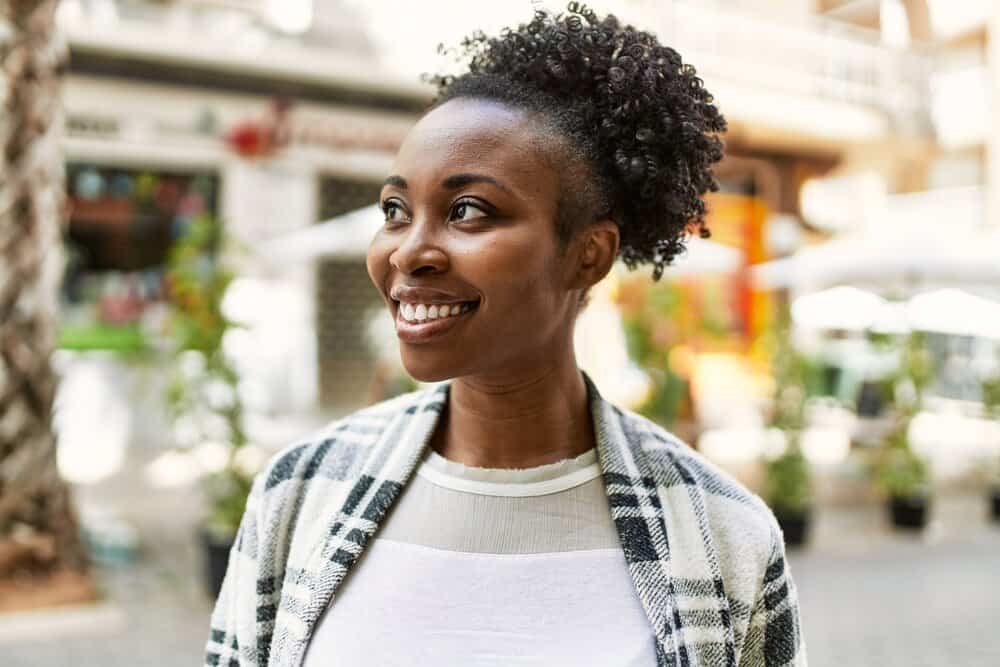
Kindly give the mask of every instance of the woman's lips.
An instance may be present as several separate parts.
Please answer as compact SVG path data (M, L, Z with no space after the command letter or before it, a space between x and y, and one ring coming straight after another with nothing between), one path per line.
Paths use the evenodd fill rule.
M478 305L467 312L436 319L412 322L403 318L401 305L397 302L395 308L395 322L397 337L403 342L411 344L420 344L430 342L443 336L470 317L478 310Z

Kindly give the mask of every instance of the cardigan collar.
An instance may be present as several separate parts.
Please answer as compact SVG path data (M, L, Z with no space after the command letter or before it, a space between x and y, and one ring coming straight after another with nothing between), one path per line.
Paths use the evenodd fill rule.
M658 664L694 665L697 658L685 649L674 579L671 574L671 556L662 502L656 479L641 445L648 434L637 433L618 408L604 400L588 375L581 371L586 385L599 462L612 516L637 594L656 636ZM321 576L320 581L328 582L314 599L304 632L306 640L341 583L422 459L450 394L450 381L427 390L387 428L366 458L357 481L345 501L333 510L333 524L312 554L316 568L330 576ZM710 561L715 561L714 551L709 543ZM357 517L357 508L364 508L364 513Z

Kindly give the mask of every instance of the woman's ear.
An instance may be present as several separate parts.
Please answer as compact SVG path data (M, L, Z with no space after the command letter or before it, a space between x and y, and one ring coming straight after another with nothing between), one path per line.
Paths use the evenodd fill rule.
M579 259L573 287L586 289L602 280L611 269L617 256L620 240L620 234L618 226L611 219L603 219L594 223L581 232L579 240Z

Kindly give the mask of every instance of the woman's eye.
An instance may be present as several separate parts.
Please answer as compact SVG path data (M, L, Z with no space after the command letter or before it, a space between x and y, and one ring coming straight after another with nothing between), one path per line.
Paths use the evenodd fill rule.
M454 207L452 213L452 220L463 221L467 221L485 217L488 215L483 209L471 202L459 202Z
M398 203L390 201L382 204L382 210L383 210L386 222L400 222L405 221L405 213L401 206Z

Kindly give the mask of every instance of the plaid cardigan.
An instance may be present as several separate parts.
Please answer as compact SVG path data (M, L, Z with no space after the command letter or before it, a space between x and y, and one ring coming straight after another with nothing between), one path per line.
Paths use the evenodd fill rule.
M588 376L584 374L595 431L597 454L612 515L637 594L655 635L658 666L710 666L761 667L807 665L795 589L785 558L783 537L768 507L758 498L668 432L636 414L619 409L603 399ZM419 462L450 393L447 383L368 407L326 427L319 435L280 451L256 479L231 553L224 583L212 616L205 665L300 666L314 627Z

